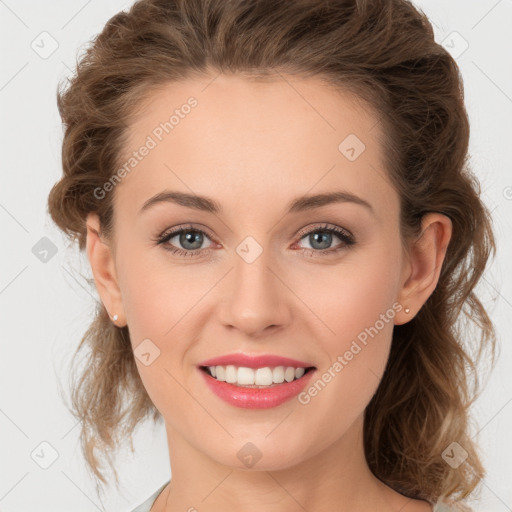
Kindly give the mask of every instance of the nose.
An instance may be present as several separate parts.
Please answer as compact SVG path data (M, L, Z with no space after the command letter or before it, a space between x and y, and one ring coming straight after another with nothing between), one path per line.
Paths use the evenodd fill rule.
M283 276L279 276L280 271L270 267L275 267L267 256L266 251L261 254L254 262L247 262L236 253L234 259L234 267L227 277L228 283L221 289L224 296L219 303L219 313L222 324L228 328L234 328L252 337L259 337L271 330L276 330L285 326L289 323L291 316L289 300L292 295L284 283Z

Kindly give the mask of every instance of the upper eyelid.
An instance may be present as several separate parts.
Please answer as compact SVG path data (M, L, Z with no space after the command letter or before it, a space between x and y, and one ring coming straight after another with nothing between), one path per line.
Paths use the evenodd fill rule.
M211 238L216 238L211 235L209 230L205 227L200 225L192 225L184 224L186 225L170 228L168 228L163 231L159 237L164 237L171 234L176 235L183 231L195 231L202 232L206 234Z
M334 225L334 224L324 222L323 225L315 226L308 228L304 228L300 230L297 235L301 238L308 235L313 232L320 231L327 231L334 232L334 234L338 236L343 234L350 238L355 238L351 231L343 227ZM341 234L337 232L339 231L343 232Z

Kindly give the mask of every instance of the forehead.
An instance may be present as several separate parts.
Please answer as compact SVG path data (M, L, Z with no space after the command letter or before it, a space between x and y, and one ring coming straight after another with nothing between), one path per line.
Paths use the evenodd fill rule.
M190 79L167 84L149 94L130 123L122 164L137 157L116 189L116 203L140 208L148 197L168 189L215 197L220 203L247 210L268 207L269 202L282 206L295 196L344 189L386 209L396 203L396 196L384 170L379 128L376 116L352 95L338 90L317 78L301 78L278 74L273 79L255 80L239 75L222 75ZM257 200L266 197L266 206Z

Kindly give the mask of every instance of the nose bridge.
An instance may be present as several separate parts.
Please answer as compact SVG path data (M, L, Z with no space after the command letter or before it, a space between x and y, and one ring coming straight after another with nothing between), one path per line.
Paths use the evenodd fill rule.
M271 270L272 264L272 257L271 252L268 248L264 249L253 237L247 237L236 248L233 261L234 268L231 274L230 289L224 304L223 321L225 325L232 325L245 332L255 334L270 326L280 326L288 320L285 288L275 274L275 270Z

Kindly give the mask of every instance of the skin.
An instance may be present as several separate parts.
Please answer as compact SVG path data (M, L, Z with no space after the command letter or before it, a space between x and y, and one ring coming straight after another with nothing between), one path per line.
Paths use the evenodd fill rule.
M317 79L279 76L270 81L253 81L237 75L216 75L169 84L153 93L129 128L127 154L141 146L157 125L193 95L199 103L114 189L114 239L102 238L97 215L87 217L87 252L100 298L118 326L128 325L133 349L148 338L161 352L148 367L135 358L142 382L165 421L173 479L154 503L152 512L241 510L245 512L322 511L431 511L428 502L408 499L376 479L365 461L362 438L364 410L377 389L389 355L393 326L410 321L434 291L451 234L451 220L435 212L423 217L423 236L411 242L409 255L399 239L399 199L384 170L377 118L346 94L341 94ZM196 366L205 359L233 352L279 354L312 363L317 369L317 378L345 353L361 331L375 323L396 302L402 308L306 406L293 399L273 409L251 410L230 406L208 390ZM206 231L198 256L188 257L172 254L152 240L163 232L189 223ZM353 202L337 203L299 213L286 214L288 203L295 197L345 189L371 203L374 212ZM167 202L140 212L145 201L166 189L209 196L221 204L223 212L214 214ZM357 242L348 247L335 235L323 246L307 235L297 236L302 227L321 235L324 222L350 231ZM337 148L348 134L356 134L367 149L351 162ZM249 264L235 250L246 236L252 236L262 248L261 256ZM252 468L245 466L236 455L247 442L253 443L263 456ZM176 235L167 245L190 250ZM343 247L339 252L321 256L321 248Z

